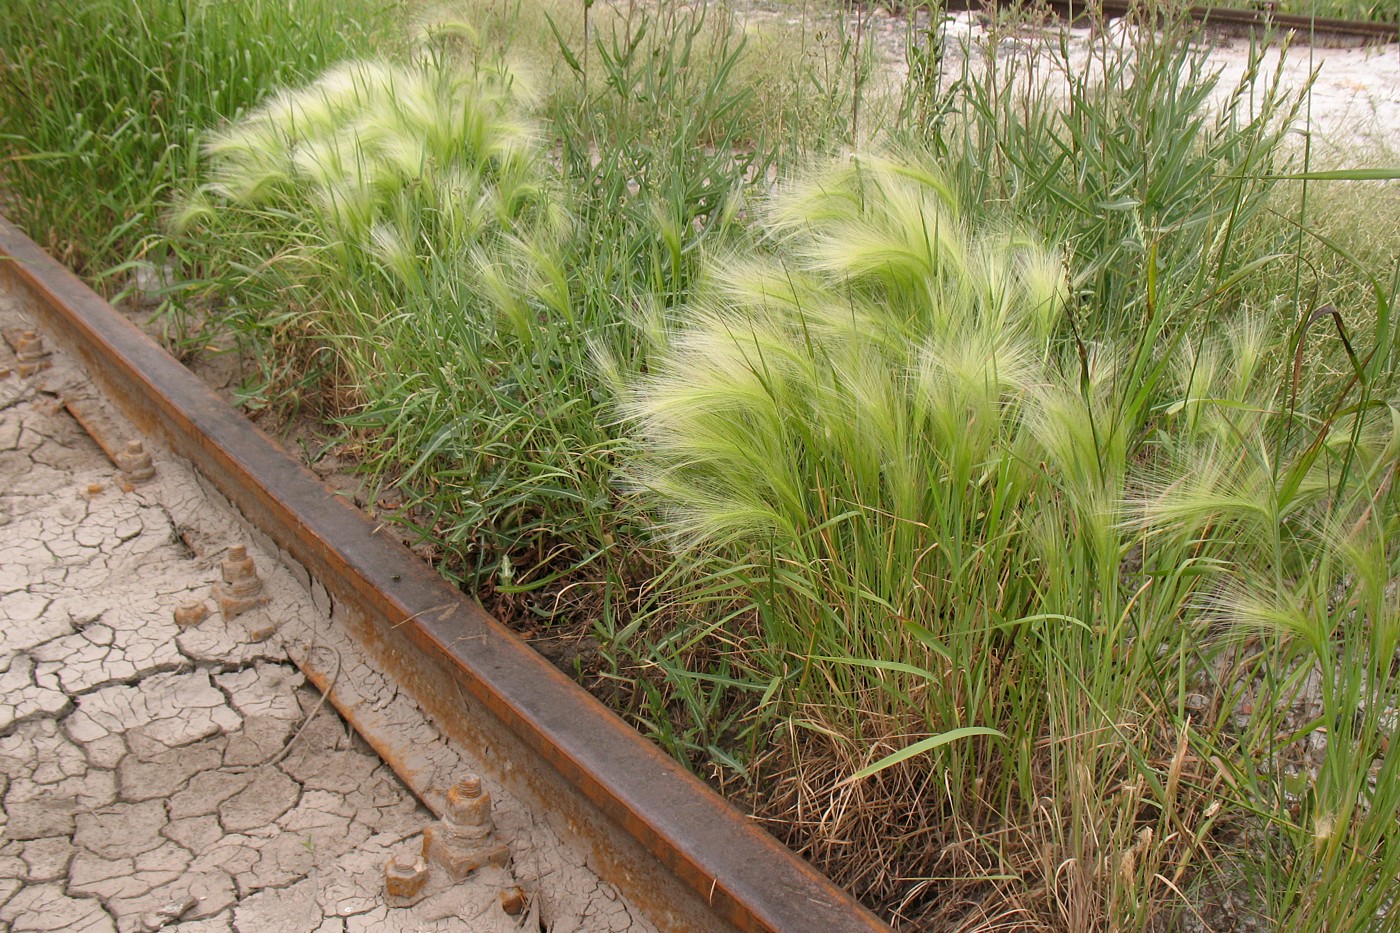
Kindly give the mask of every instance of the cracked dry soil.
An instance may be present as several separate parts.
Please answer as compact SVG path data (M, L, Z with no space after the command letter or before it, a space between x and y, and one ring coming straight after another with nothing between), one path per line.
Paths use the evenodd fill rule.
M598 880L542 823L497 791L496 831L512 848L509 868L485 867L460 884L431 879L424 897L409 906L388 906L384 894L385 863L398 851L421 844L421 830L435 817L307 682L291 658L330 644L349 696L369 697L416 750L418 770L435 776L425 796L432 799L470 768L470 756L443 738L409 700L368 666L335 631L325 591L251 547L270 593L267 605L230 621L222 618L210 590L228 546L251 538L222 501L214 502L183 463L162 456L154 482L131 486L61 405L74 392L85 392L82 375L56 355L52 369L21 378L8 345L0 346L0 573L0 932L177 930L186 933L344 933L359 931L649 930L615 890ZM530 907L514 918L503 910L500 895L519 884ZM177 626L175 610L199 602L212 613L196 625ZM23 324L0 294L0 325Z

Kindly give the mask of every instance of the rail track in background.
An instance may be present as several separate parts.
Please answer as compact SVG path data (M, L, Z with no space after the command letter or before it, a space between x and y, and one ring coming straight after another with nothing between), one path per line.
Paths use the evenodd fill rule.
M762 830L536 653L398 542L376 534L377 524L347 503L7 220L0 216L0 283L53 342L76 357L95 385L139 430L187 460L256 527L305 568L336 602L347 633L376 665L416 701L448 736L469 747L493 749L486 772L529 807L561 817L574 844L584 847L590 865L660 929L679 931L772 931L861 933L889 928L844 891ZM377 749L410 786L416 787L410 755ZM354 725L359 711L344 707L339 711Z
M1312 43L1346 45L1383 44L1400 42L1400 23L1340 19L1276 12L1270 9L1246 9L1210 6L1192 6L1182 11L1191 19L1207 28L1238 33L1285 33L1291 31ZM1051 11L1070 22L1125 17L1141 11L1142 3L1129 0L1038 0ZM952 11L991 12L1010 5L992 0L946 0L945 9Z

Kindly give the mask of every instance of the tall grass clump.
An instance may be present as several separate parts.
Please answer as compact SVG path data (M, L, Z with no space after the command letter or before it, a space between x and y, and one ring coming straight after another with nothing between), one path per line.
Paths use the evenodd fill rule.
M328 332L350 334L363 325L372 326L411 298L452 300L471 270L487 261L484 251L513 234L560 229L565 221L558 199L551 197L538 150L538 132L526 115L527 83L502 62L470 62L428 54L408 62L358 61L340 65L305 87L280 93L205 141L206 180L178 209L174 223L181 232L206 231L252 253L278 257L263 278L286 266L275 287L296 287L323 317Z
M1102 28L1081 47L1067 37L1033 39L1029 47L1003 44L1016 22L994 20L984 35L960 48L961 66L952 66L947 37L931 37L944 49L942 69L919 70L910 85L909 124L924 135L968 203L1000 203L1053 240L1068 244L1084 327L1091 333L1118 332L1148 321L1148 327L1172 329L1190 321L1195 309L1231 283L1231 276L1260 255L1246 237L1269 203L1269 176L1287 167L1291 154L1285 144L1307 91L1283 86L1283 54L1273 72L1264 71L1264 45L1255 45L1237 84L1224 90L1199 31L1166 5L1147 5L1139 13Z
M588 31L576 30L569 8L451 4L434 8L417 22L415 50L405 59L347 64L308 86L284 92L210 138L200 189L175 212L185 245L211 271L202 285L237 331L266 349L255 356L266 368L244 391L249 400L321 400L364 440L373 468L407 495L417 528L448 552L452 572L506 616L548 622L577 600L602 609L603 628L612 626L611 592L643 574L636 531L610 480L622 440L601 410L609 401L590 360L591 346L605 347L628 365L642 365L638 330L688 292L700 240L733 231L747 193L795 150L791 132L765 135L760 99L779 99L795 81L768 80L779 58L753 59L736 20L725 11L700 7L595 11Z
M819 25L744 13L727 4L669 4L575 3L552 0L514 0L508 3L461 0L440 6L426 24L451 16L472 24L485 46L539 63L546 109L596 121L601 129L644 123L655 137L717 149L721 137L736 139L745 149L797 146L820 148L850 144L853 103L859 84L873 125L878 125L889 95L878 78L869 46L859 48L840 22ZM704 101L705 88L717 81L739 100L729 108L714 108ZM682 113L674 109L677 104L692 106Z
M774 199L762 217L774 255L753 259L714 257L700 298L688 306L671 342L651 356L651 374L630 386L625 409L646 451L631 475L664 509L664 523L680 553L704 571L695 593L730 610L720 626L756 703L770 709L789 771L777 775L805 850L857 887L885 898L897 890L910 860L938 874L1001 875L975 844L944 860L926 837L935 830L968 841L988 830L1001 809L1035 798L1032 736L1050 710L1032 683L1045 683L1033 651L1017 650L1048 630L1074 633L1041 606L1038 623L1025 618L1038 603L1036 566L1064 547L1061 529L1047 527L1050 499L1035 430L1065 445L1055 452L1075 464L1077 512L1054 517L1088 524L1098 540L1112 527L1104 476L1082 459L1096 454L1088 411L1071 388L1049 385L1065 295L1059 257L1012 228L974 230L946 180L923 160L852 158L800 180ZM878 767L871 782L842 779L905 747L933 755ZM877 853L855 865L841 864L834 853L854 842ZM1097 568L1106 556L1096 540L1086 540L1082 558ZM773 736L758 732L747 752L755 757ZM1027 722L1003 737L1012 715Z
M335 3L324 0L250 0L243 2L111 0L11 0L0 18L0 175L6 212L51 252L91 278L142 255L143 239L158 232L162 205L197 173L200 131L255 105L271 88L311 77L341 59L379 45L389 5L381 0Z
M1260 889L1247 909L1299 923L1326 902L1354 930L1386 906L1363 895L1400 854L1382 782L1370 782L1390 730L1395 613L1393 336L1382 326L1366 367L1349 364L1350 342L1303 339L1256 313L1226 321L1199 315L1192 338L1142 347L1140 330L1086 332L1070 316L1063 260L1027 233L970 212L947 177L923 158L860 156L816 172L783 189L762 212L765 250L760 256L711 255L702 287L626 391L624 408L642 449L629 474L654 504L689 580L667 593L671 645L723 644L722 656L701 652L676 680L722 685L744 712L722 759L774 782L766 810L815 861L916 927L1000 924L1053 929L1152 929L1219 906L1254 844L1267 839L1276 889ZM1321 704L1360 745L1329 740L1322 769L1286 765L1328 717L1284 723L1311 666L1318 665ZM1327 843L1305 844L1300 799L1317 800ZM1388 321L1389 296L1377 285L1375 312Z
M229 298L226 317L265 350L262 359L287 361L294 372L316 365L307 345L330 351L318 370L324 413L340 415L363 436L371 466L405 482L426 534L474 560L501 557L497 548L480 546L497 529L507 551L529 527L547 533L539 499L592 504L598 500L552 484L573 479L561 457L588 457L589 444L548 428L578 405L575 374L552 348L578 337L578 310L561 260L573 223L560 198L560 180L544 158L528 80L498 57L479 55L457 35L425 47L404 61L357 61L340 66L303 88L285 91L209 138L204 183L181 204L174 219L186 237L199 238L214 264L236 271L212 284ZM293 387L275 368L263 376L269 397ZM525 552L544 563L550 548L542 544Z

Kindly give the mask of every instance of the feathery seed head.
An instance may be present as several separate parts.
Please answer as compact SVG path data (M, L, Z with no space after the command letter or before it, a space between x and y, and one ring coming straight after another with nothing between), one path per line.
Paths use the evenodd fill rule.
M386 266L396 279L406 283L420 275L409 266L466 254L490 224L514 228L538 220L545 231L563 229L566 221L549 195L541 173L536 134L515 93L518 82L509 67L483 60L473 70L447 58L422 58L400 65L369 61L351 62L335 67L304 88L282 92L211 139L204 149L212 167L205 193L248 208L273 203L283 210L304 215L320 227L321 246L361 253ZM209 216L191 209L187 216Z
M969 485L997 471L989 465L1009 455L1019 424L1019 399L1048 376L1043 339L1060 307L1063 278L1057 259L1023 235L972 238L962 223L950 189L930 164L889 157L846 157L808 171L776 192L761 214L774 255L713 257L705 266L702 288L685 315L685 324L649 357L650 376L635 381L625 394L624 417L633 424L647 452L631 476L664 504L674 532L692 547L713 532L712 547L752 533L801 535L832 513L843 514L842 527L892 527L909 534L927 520L930 499L949 475ZM863 583L884 594L913 584L908 577ZM833 565L846 563L852 555L831 553ZM914 554L927 552L928 544L910 543Z

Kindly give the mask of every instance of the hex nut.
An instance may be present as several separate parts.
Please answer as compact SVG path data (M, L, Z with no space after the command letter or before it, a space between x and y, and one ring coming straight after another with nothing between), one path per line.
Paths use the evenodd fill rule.
M227 555L221 563L221 573L223 582L235 589L242 595L249 595L261 589L262 585L257 575L255 563L247 553L245 545L234 545L229 548Z
M494 828L491 813L492 802L490 794L484 789L480 778L475 775L467 775L447 792L444 816L445 828L460 839L466 840L481 839L490 834Z
M28 377L48 367L50 363L47 350L44 346L42 336L36 331L28 330L21 333L13 342L18 372L21 377Z
M399 851L385 864L385 892L391 898L406 899L411 898L421 892L428 878L428 865L422 856L410 847Z
M179 628L184 629L197 625L209 616L210 611L206 602L200 601L183 604L174 610L174 620Z
M225 619L231 619L266 603L266 598L263 594L263 584L257 574L254 562L243 545L234 545L229 548L227 556L221 563L221 581L214 585L213 594ZM270 637L269 631L263 638Z

